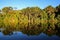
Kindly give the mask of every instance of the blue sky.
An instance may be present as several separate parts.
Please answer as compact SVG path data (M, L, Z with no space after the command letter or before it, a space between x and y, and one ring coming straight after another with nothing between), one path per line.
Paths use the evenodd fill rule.
M48 6L49 5L53 5L51 6L55 7L60 4L60 0L0 0L0 9L4 8L2 7L10 6L15 8L16 7L18 9L20 9L28 7L32 7L37 6L41 8L42 9Z

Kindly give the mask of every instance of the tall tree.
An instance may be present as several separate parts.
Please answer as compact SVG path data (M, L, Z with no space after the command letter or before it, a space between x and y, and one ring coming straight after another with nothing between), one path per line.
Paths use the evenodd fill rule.
M14 8L10 7L4 7L2 10L2 12L7 13Z
M56 14L55 12L57 18L58 15L60 15L60 6L59 4L56 8Z

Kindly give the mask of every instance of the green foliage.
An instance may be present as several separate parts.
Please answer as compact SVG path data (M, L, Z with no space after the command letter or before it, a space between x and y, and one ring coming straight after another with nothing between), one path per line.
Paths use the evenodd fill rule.
M2 12L7 13L14 8L10 7L4 7L2 10Z
M36 27L38 31L38 27L37 26L41 27L40 26L42 27L40 29L45 31L46 30L48 26L52 28L53 29L55 29L55 26L53 26L59 22L60 24L60 15L56 13L59 13L60 7L60 6L57 6L57 8L51 7L53 6L49 6L44 9L40 9L39 7L28 7L21 10L13 10L13 8L11 7L4 7L0 12L0 28L3 24L5 28L5 26L8 27L12 27L18 29L19 27L21 31L21 27L22 29L26 27L26 31L28 27L29 28L33 28ZM60 25L59 23L58 27ZM33 32L35 30L34 28ZM38 33L37 31L36 35ZM57 14L57 18L56 16ZM56 10L57 10L57 11L56 12Z

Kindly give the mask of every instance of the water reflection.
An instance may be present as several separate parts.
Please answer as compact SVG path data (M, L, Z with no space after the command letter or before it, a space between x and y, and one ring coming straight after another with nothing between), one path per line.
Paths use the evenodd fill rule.
M11 26L0 28L0 31L5 35L12 35L14 31L19 31L25 34L30 35L38 35L43 32L44 33L50 36L55 35L56 35L60 36L59 32L60 34L60 27L59 26L60 24L54 24L56 25L50 24L38 24L40 25L30 26L25 27L27 26L22 27L24 26L19 26L13 27Z
M7 38L10 37L10 36L14 38L17 37L17 39L16 39L17 40L17 39L20 39L20 37L22 37L21 39L22 40L23 38L26 38L24 40L26 39L28 40L28 39L33 38L32 40L34 39L35 40L36 39L37 40L38 39L38 40L42 40L42 39L44 40L48 38L50 39L50 36L53 40L56 40L54 39L56 37L58 40L60 40L60 26L59 25L60 25L60 23L57 24L42 24L40 23L39 25L33 25L33 26L19 26L19 25L15 27L12 26L8 26L8 27L2 27L0 28L0 35L2 34L4 38L7 36ZM0 36L0 39L2 36ZM9 36L6 35L9 35ZM21 33L19 34L19 33ZM32 36L34 36L32 37ZM43 38L42 37L43 36ZM20 36L19 36L20 35ZM22 36L23 36L23 37ZM39 38L40 37L40 38ZM45 38L46 37L46 38Z
M21 32L13 32L13 35L2 35L4 34L0 33L0 40L60 40L60 37L59 37L55 35L51 36L51 37L43 33L42 33L38 35L30 36L32 35L29 36L25 34L24 34Z

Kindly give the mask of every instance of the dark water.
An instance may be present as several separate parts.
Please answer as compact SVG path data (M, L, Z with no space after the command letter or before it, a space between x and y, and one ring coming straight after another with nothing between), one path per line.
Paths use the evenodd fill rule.
M21 28L21 26L17 27L19 26L15 27L11 27L13 26L10 27L11 26L6 27L1 27L0 30L0 40L60 40L60 26L52 25L48 25L48 26L45 24L43 25L32 26L26 27L22 26Z
M34 36L30 35L29 36L25 34L24 34L21 32L13 32L13 35L4 35L1 31L0 34L0 40L60 40L60 37L56 35L48 36L48 35L44 33L40 33L39 35L32 35Z

